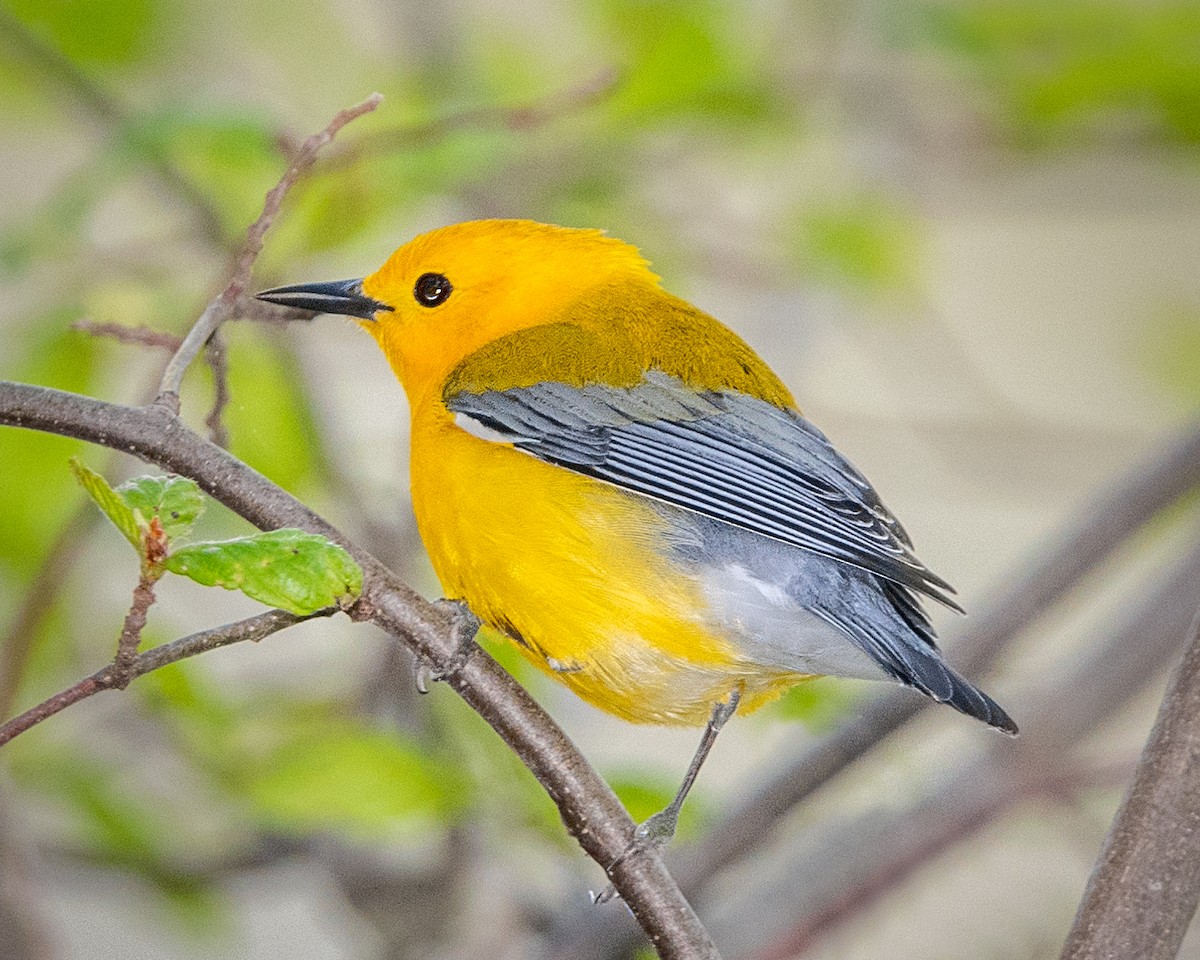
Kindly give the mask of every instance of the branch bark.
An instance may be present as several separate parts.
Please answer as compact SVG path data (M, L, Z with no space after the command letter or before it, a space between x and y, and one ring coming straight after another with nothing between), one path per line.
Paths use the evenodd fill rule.
M336 609L331 608L301 617L282 610L274 610L237 622L195 633L128 658L123 663L120 657L103 668L8 721L0 725L0 746L73 704L105 690L123 689L135 678L172 663L231 644L248 640L256 642L271 634L309 619L331 615ZM144 623L145 609L140 614ZM140 605L135 601L135 610Z
M970 677L983 674L1010 643L1048 611L1157 515L1200 485L1200 424L1193 424L1088 502L1065 529L1050 536L1043 551L983 604L967 635L947 642L954 665ZM682 890L691 900L701 896L719 872L743 859L772 838L774 827L795 808L927 708L931 702L908 691L887 692L866 706L854 719L817 744L801 752L764 777L761 786L725 814L694 847L679 852L672 868ZM632 950L631 928L625 917L573 911L559 920L550 938L556 945L555 958L624 957ZM1025 731L1037 729L1036 717L1023 717Z
M994 664L1005 648L1160 512L1200 485L1200 425L1194 424L1145 463L1138 465L1081 510L1065 531L1055 533L1047 549L987 601L966 634L946 642L956 669L968 676L981 676ZM852 721L824 741L794 758L749 798L730 812L679 870L681 886L693 895L721 868L741 858L768 838L771 825L876 745L933 704L929 699L899 690L880 697Z
M191 431L174 413L158 403L137 409L43 387L0 381L0 424L76 437L129 453L166 470L189 476L219 501L262 529L293 526L324 535L344 546L364 570L364 591L350 614L381 626L445 676L452 688L495 729L552 797L570 833L607 874L664 960L693 960L719 957L714 944L656 853L648 848L623 857L635 826L614 794L564 734L513 678L479 647L463 659L455 637L454 617L418 596L375 559L299 501L220 448Z
M1048 795L1068 793L1094 759L1075 751L1160 676L1176 655L1196 605L1195 586L1200 580L1200 549L1193 549L1167 576L1157 575L1144 600L1116 625L1107 626L1079 654L1045 676L1017 704L1024 722L1020 739L992 743L965 762L957 764L924 796L911 803L874 810L859 818L828 824L790 856L786 875L742 890L721 913L739 915L726 936L754 939L740 951L761 960L799 957L817 952L830 933L944 851L970 838L1017 804ZM746 911L761 910L761 923L745 924ZM1142 957L1136 952L1107 954L1112 957Z
M1116 816L1061 955L1064 960L1100 960L1113 957L1137 957L1146 960L1168 960L1175 957L1200 900L1200 638L1200 612L1190 627L1186 650L1170 682L1130 788Z

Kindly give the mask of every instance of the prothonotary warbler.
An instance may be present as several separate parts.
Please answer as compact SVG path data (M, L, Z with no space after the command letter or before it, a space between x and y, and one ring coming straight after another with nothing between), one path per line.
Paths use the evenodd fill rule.
M1017 729L1002 707L946 665L919 596L954 607L950 586L916 559L906 532L866 480L799 411L790 392L758 355L719 321L664 290L637 249L600 232L512 220L483 220L440 228L409 241L366 279L287 286L258 295L269 302L354 317L375 337L407 393L411 411L411 489L419 530L446 595L467 604L488 631L513 641L531 661L589 702L628 721L709 726L678 797L640 836L665 837L719 727L733 711L749 712L803 679L826 675L895 680L1011 734Z

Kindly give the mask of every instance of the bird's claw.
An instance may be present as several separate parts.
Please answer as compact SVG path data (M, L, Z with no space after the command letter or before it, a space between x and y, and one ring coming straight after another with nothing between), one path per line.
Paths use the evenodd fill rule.
M418 693L424 695L429 692L430 684L441 680L444 676L441 671L436 670L430 663L422 659L416 664L415 683Z
M633 837L623 851L609 866L607 871L610 875L614 867L633 853L651 850L658 852L668 844L675 835L679 812L676 808L669 807L646 819L635 828ZM620 897L614 885L611 881L600 893L590 892L593 905L602 905Z
M660 849L670 842L676 831L678 820L678 811L671 808L667 808L651 816L637 826L634 836L634 842Z
M435 606L447 611L452 619L452 627L456 640L456 649L441 667L437 667L424 657L418 656L415 675L415 685L421 695L429 692L430 684L449 679L459 672L466 664L476 647L474 638L479 629L480 621L462 600L440 599L435 602Z

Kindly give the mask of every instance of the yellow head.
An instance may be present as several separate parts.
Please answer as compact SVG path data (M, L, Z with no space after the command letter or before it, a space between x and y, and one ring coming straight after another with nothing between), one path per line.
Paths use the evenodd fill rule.
M452 225L421 235L398 249L379 270L362 280L279 288L259 296L272 302L358 317L380 345L414 402L440 387L449 373L464 357L505 334L556 321L571 304L612 287L633 281L657 288L658 279L636 249L597 230L571 229L522 220L483 220Z

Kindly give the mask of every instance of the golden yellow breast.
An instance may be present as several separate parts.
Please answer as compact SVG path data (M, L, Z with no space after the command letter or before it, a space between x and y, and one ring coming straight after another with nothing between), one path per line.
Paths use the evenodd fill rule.
M676 568L664 554L669 524L650 503L612 486L538 460L507 445L482 440L462 430L446 414L414 418L412 491L418 524L433 565L448 596L465 600L487 626L516 642L529 659L595 705L631 721L698 724L706 720L712 705L737 685L759 698L782 685L781 677L748 676L730 644L705 628L699 585Z

